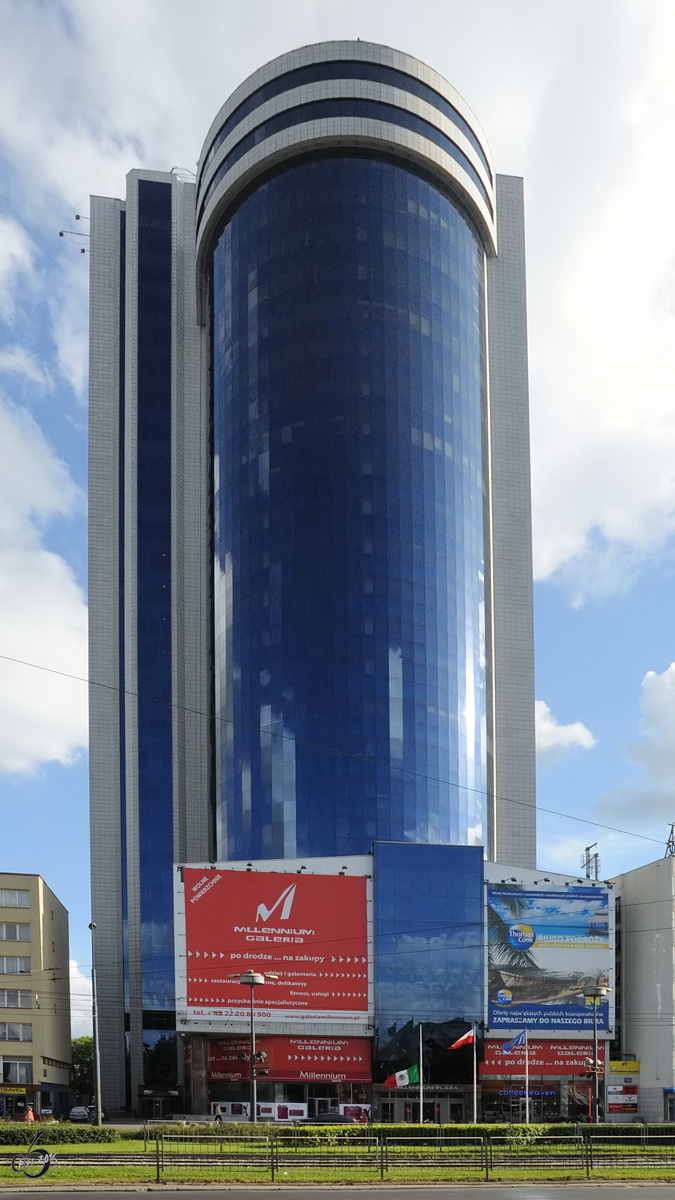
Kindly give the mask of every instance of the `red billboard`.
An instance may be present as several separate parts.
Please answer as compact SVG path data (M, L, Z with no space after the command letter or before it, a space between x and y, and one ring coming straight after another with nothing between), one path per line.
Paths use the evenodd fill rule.
M245 1019L249 1016L250 990L228 976L235 972L244 972L249 968L278 975L278 982L255 988L254 1003L256 1016L267 1020L366 1022L368 1015L368 956L366 882L364 877L185 868L184 873L186 940L186 988L188 1017L217 1017Z
M579 1075L587 1073L589 1069L584 1059L593 1057L593 1042L580 1040L543 1040L529 1037L528 1042L529 1072L534 1075ZM486 1039L485 1057L480 1066L480 1075L525 1075L525 1059L524 1046L516 1047L507 1053L503 1051L504 1040ZM604 1064L604 1041L598 1041L598 1060Z
M354 1082L371 1080L371 1063L370 1042L368 1038L349 1038L286 1036L264 1036L256 1037L257 1075L260 1080L279 1081ZM209 1039L208 1046L207 1074L210 1080L237 1081L248 1080L250 1069L250 1042L246 1035Z

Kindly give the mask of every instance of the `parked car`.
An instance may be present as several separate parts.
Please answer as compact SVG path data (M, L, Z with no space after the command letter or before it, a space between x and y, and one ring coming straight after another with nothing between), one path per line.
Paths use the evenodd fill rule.
M89 1116L89 1120L94 1124L96 1120L96 1105L88 1105L87 1109ZM108 1112L102 1106L101 1111L102 1120L105 1121L108 1119Z
M83 1105L79 1106L74 1106L70 1111L69 1116L69 1120L74 1123L86 1123L90 1121L89 1110L87 1106Z

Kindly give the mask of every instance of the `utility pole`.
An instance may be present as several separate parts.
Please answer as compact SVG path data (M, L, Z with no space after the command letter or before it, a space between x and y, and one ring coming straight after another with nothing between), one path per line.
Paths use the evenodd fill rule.
M597 1007L599 1003L606 999L607 993L611 989L602 986L585 988L584 995L585 999L593 1005L593 1059L590 1065L590 1072L592 1079L592 1123L597 1125L599 1116L599 1077L602 1068L598 1058L597 1013Z
M238 979L239 983L250 988L250 1032L249 1055L249 1098L250 1108L249 1121L257 1124L257 1083L254 1003L254 987L270 983L274 983L279 979L278 975L266 972L257 972L250 968L245 973L228 975L230 979Z
M92 962L91 974L92 982L92 1007L93 1029L93 1048L95 1095L95 1124L100 1127L102 1123L101 1089L100 1052L98 1018L97 989L95 961L94 934L97 925L91 921L89 928L91 932Z

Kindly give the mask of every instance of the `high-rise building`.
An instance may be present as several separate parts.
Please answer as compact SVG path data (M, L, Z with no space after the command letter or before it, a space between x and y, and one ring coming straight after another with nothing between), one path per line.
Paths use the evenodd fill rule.
M487 857L533 867L535 848L533 637L525 282L522 180L495 174L484 134L464 100L432 69L397 50L357 41L310 45L267 64L236 89L210 126L193 184L180 172L130 172L125 201L94 197L91 212L91 775L93 892L101 992L101 1047L108 1107L134 1104L139 1085L182 1085L165 1074L175 1034L171 866L177 862L368 854L374 841L484 846Z

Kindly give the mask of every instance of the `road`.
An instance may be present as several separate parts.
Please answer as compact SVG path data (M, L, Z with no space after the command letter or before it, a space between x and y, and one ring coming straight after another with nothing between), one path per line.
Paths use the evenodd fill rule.
M227 1200L247 1200L253 1192L282 1192L296 1200L318 1200L328 1192L344 1191L351 1200L372 1200L374 1191L395 1192L398 1200L430 1200L429 1193L441 1191L452 1193L448 1200L476 1200L476 1192L480 1191L489 1200L563 1200L562 1191L566 1200L649 1200L645 1193L650 1190L672 1189L672 1183L632 1183L621 1184L596 1182L587 1184L537 1184L509 1185L493 1184L455 1185L435 1184L422 1187L409 1187L393 1184L374 1184L368 1188L356 1188L352 1185L327 1185L320 1187L281 1185L250 1185L245 1188L206 1184L197 1189L169 1184L130 1184L126 1187L117 1189L104 1185L75 1185L71 1188L62 1189L51 1185L33 1185L30 1191L48 1191L51 1200L72 1200L73 1192L104 1192L110 1200L128 1200L129 1193L156 1191L164 1193L178 1191L182 1200L202 1200L206 1191L227 1191ZM12 1193L16 1198L18 1189L0 1187L0 1195Z

